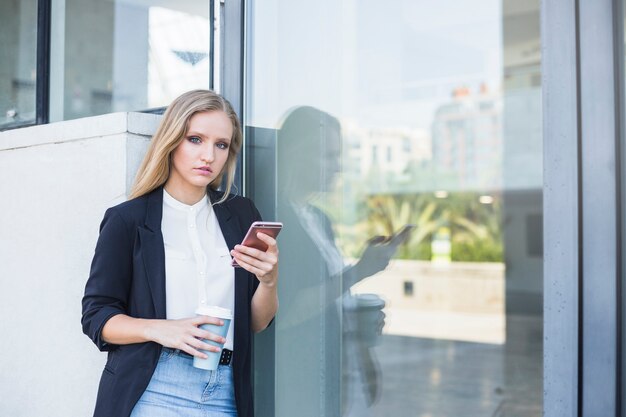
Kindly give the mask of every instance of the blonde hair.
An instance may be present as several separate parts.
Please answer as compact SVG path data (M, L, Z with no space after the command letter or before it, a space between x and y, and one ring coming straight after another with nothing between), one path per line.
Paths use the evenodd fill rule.
M242 144L242 133L239 120L230 103L215 92L208 90L193 90L183 94L175 99L168 107L158 128L152 139L147 152L140 166L130 193L129 200L149 193L164 184L169 177L171 166L171 155L184 138L188 129L189 121L194 114L200 112L223 111L232 122L233 130L227 161L221 173L208 185L207 189L217 190L226 172L227 178L224 196L214 204L220 203L226 200L232 187L236 168L236 160Z

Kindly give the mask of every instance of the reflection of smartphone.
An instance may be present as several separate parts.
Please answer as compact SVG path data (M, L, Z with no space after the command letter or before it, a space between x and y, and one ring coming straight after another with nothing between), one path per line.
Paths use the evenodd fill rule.
M417 226L414 224L405 224L396 234L395 232L394 236L399 236L399 235L408 233L413 230Z
M397 232L390 238L390 241L395 243L397 245L401 244L407 241L409 239L411 231L417 226L414 224L406 224Z
M407 241L410 236L412 230L417 227L415 224L406 224L400 229L391 236L376 236L370 239L369 242L370 245L388 245L394 247L396 247L403 243Z
M256 221L251 225L242 242L241 245L254 248L263 251L267 251L267 244L262 241L257 237L257 233L261 232L270 236L275 239L282 228L283 224L279 222L274 222ZM233 257L231 265L238 268L239 266Z

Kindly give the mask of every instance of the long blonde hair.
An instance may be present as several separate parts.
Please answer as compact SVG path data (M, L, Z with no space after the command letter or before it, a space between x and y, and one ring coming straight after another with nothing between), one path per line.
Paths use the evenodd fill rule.
M138 171L128 199L140 197L165 184L170 174L172 153L182 141L188 129L189 121L193 115L199 112L224 111L233 124L233 134L226 163L221 173L206 187L217 191L225 172L227 176L224 196L214 204L220 203L226 200L232 187L236 168L236 160L242 144L242 133L239 120L230 103L221 96L210 90L193 90L183 94L175 99L168 107L158 128L152 139L147 152Z

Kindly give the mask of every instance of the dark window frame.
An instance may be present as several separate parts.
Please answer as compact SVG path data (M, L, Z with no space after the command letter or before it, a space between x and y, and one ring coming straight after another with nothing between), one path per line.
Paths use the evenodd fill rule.
M3 131L45 124L50 123L50 76L51 54L51 30L52 0L37 0L36 69L35 96L35 120L10 122L0 126L0 131ZM210 0L209 5L209 31L211 38L211 47L209 53L210 66L209 89L214 89L214 48L213 44L214 38L214 3L221 0ZM155 114L162 114L166 111L166 106L153 108L132 110L137 112ZM238 174L237 180L242 177Z
M38 0L37 27L37 48L36 71L36 115L35 124L47 124L49 121L50 75L50 55L51 33L51 4L52 0Z
M0 126L0 131L5 131L48 123L49 117L49 90L50 48L50 43L51 33L50 29L51 19L51 0L37 0L36 36L36 68L35 91L35 119L5 123Z

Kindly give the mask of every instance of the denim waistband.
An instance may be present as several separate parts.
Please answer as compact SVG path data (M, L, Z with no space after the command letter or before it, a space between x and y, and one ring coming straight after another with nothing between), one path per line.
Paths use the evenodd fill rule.
M233 351L225 348L222 350L219 365L229 366L232 365L233 355ZM179 349L175 349L167 347L163 347L163 351L167 352L183 357L191 359L195 357L186 352Z

